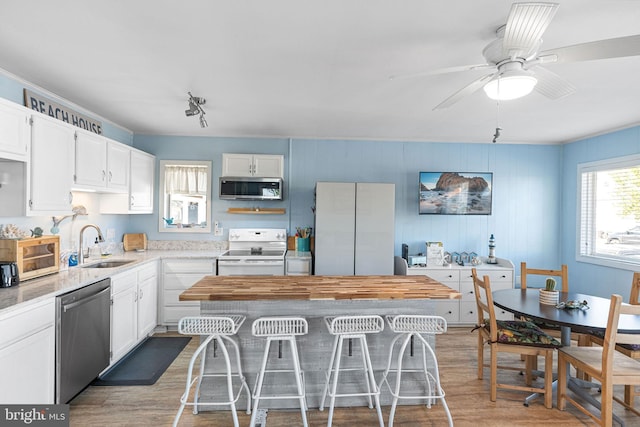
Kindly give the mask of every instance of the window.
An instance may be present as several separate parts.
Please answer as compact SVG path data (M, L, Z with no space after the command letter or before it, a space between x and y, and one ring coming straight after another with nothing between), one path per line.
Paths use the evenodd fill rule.
M636 268L640 263L640 155L583 164L578 166L579 204L578 239L577 260L610 266Z
M162 160L160 164L160 205L159 232L199 233L211 231L210 220L211 186L211 161L178 161Z

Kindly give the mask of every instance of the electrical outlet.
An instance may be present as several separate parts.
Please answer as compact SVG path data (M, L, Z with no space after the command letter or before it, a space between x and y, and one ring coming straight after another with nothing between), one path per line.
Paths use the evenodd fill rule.
M219 223L218 221L214 221L214 236L222 236L223 234L223 228L221 228L219 227Z

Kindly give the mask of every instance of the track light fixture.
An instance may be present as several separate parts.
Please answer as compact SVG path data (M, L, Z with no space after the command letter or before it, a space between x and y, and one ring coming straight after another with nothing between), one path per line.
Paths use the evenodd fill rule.
M188 101L189 107L185 112L185 115L188 117L194 116L200 114L200 124L202 128L208 127L208 125L204 117L205 112L201 106L205 104L206 100L200 97L195 97L188 91L189 99Z

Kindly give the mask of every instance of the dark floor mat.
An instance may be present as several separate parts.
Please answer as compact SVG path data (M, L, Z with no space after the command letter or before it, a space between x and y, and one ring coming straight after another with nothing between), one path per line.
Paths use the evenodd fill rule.
M142 385L150 385L154 384L188 343L191 337L150 337L137 347L117 364L99 378L94 381L91 385L102 386L119 386Z

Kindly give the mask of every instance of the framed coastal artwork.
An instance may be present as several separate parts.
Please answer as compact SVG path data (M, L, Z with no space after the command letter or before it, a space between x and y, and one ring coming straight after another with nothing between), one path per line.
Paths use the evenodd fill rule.
M490 215L492 211L492 182L493 174L489 172L419 172L419 214L458 215Z

